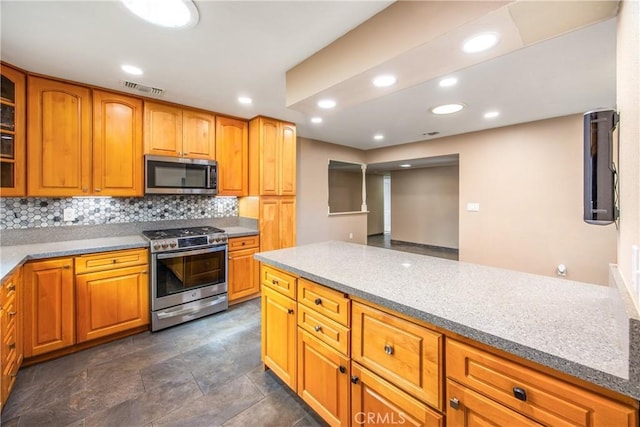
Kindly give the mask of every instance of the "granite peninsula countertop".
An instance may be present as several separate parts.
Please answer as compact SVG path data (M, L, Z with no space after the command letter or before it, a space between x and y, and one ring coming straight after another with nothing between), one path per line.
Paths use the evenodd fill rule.
M133 223L92 226L74 226L2 231L2 244L0 248L0 284L4 281L14 270L28 260L78 255L82 254L148 247L150 243L139 234L144 230L193 226L210 225L224 229L230 237L239 237L259 234L256 226L251 220L245 221L233 219L207 219Z
M619 288L602 286L401 252L344 242L325 242L255 254L255 259L343 292L372 302L477 341L640 400L640 321L626 316L624 296Z

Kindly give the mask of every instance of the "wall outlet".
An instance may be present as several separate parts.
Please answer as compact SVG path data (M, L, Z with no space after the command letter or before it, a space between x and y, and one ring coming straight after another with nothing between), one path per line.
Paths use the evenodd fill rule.
M349 233L349 239L352 240L353 238L353 233Z
M76 210L73 208L65 208L63 211L63 219L65 222L74 221L76 218Z

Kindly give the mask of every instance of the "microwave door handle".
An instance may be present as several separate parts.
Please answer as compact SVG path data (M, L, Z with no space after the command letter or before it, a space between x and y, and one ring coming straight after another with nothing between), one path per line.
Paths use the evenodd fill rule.
M165 259L181 257L195 255L217 252L225 250L227 248L224 246L217 247L203 249L191 250L177 252L156 254L157 259Z

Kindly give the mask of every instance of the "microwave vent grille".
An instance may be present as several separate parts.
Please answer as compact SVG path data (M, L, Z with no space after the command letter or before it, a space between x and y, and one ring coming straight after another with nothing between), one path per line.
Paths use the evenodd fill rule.
M161 96L165 93L164 89L144 85L129 81L122 81L122 85L129 89L135 90L143 93L152 95Z

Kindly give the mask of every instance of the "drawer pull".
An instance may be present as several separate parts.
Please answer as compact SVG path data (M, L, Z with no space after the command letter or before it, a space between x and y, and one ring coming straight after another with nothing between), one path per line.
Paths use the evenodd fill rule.
M113 259L112 262L112 263L116 264L114 263L117 263L117 259Z
M346 367L341 365L339 368L339 371L344 374L346 371Z
M273 279L272 280L272 284L274 285L278 285L279 282L277 281L279 280Z
M148 274L148 272L149 271L145 270L140 273L144 274Z
M65 265L61 267L64 269L70 269L70 265Z
M316 298L314 302L316 304L314 305L318 305L322 304L322 300L320 298Z
M390 345L385 345L384 350L387 355L392 355L394 352L394 350L392 346Z
M8 313L10 317L11 316L12 317L16 315L18 313L14 311L12 311Z
M15 349L16 345L16 343L14 342L9 344L8 343L8 347L11 351L11 349Z
M458 399L456 398L451 398L450 401L450 407L457 410L458 408L459 410L460 403Z
M357 384L359 380L360 379L356 376L351 376L351 381L353 384Z
M314 329L316 332L320 332L322 329L323 328L319 325L316 325L314 328Z
M246 242L243 241L241 244L242 246L246 245Z
M513 389L513 393L515 398L522 401L526 401L527 399L526 391L523 389L518 387L514 387Z
M294 314L294 310L292 309L288 309L288 314Z
M12 284L8 286L7 289L9 291L15 291L15 284Z

